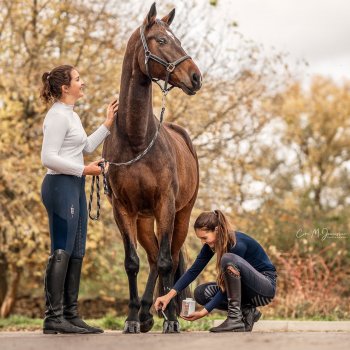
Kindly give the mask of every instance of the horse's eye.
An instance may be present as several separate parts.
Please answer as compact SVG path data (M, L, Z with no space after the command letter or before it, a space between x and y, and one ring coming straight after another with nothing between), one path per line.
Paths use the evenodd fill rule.
M160 38L156 40L158 41L157 42L160 44L166 44L167 42L165 38Z

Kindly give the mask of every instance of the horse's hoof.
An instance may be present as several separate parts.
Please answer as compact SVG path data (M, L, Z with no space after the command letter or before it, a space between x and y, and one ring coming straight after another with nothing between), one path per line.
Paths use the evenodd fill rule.
M141 321L140 326L140 331L143 333L149 332L152 328L154 324L154 320L153 317L150 318L143 321Z
M180 325L178 321L164 321L163 326L163 333L180 333Z
M138 321L125 321L124 329L123 332L124 334L135 333L140 333L140 322Z

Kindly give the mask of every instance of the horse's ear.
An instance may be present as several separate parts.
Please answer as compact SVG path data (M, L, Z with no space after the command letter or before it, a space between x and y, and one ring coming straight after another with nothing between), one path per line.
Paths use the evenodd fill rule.
M161 19L161 21L169 25L169 27L172 22L175 16L175 7L169 14Z
M146 26L151 26L155 21L157 13L156 8L156 3L154 2L151 7L148 14L145 19L143 24Z

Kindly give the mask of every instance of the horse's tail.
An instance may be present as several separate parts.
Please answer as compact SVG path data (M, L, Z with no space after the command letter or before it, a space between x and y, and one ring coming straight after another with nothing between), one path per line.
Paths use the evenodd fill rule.
M191 296L190 288L186 286L186 288L176 295L174 299L175 303L176 311L177 315L179 315L181 311L182 301L184 299ZM186 264L184 256L183 249L181 249L179 253L179 263L174 275L174 284L177 282L184 273L186 269ZM157 296L164 295L164 286L160 277L158 280ZM161 313L159 312L159 316L161 317Z

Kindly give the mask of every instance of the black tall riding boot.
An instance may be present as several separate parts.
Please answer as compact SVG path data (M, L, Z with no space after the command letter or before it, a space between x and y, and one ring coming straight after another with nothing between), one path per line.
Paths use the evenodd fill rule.
M78 315L78 299L80 280L83 259L79 258L71 258L69 262L64 290L64 301L63 314L65 319L75 326L86 329L87 333L103 333L102 329L90 326L85 323Z
M240 306L241 304L241 278L233 273L227 269L223 274L228 301L228 313L227 318L220 326L214 327L209 330L212 332L245 332L245 326Z
M244 320L245 327L245 331L247 332L251 332L253 328L255 322L256 322L260 319L261 315L262 315L260 311L256 309L257 308L251 305L244 305L246 306L242 306L243 322Z
M47 265L45 279L45 290L46 306L45 317L43 325L43 330L44 334L67 333L87 333L85 329L76 327L63 318L63 294L66 275L70 255L65 251L61 249L57 249L50 257Z

